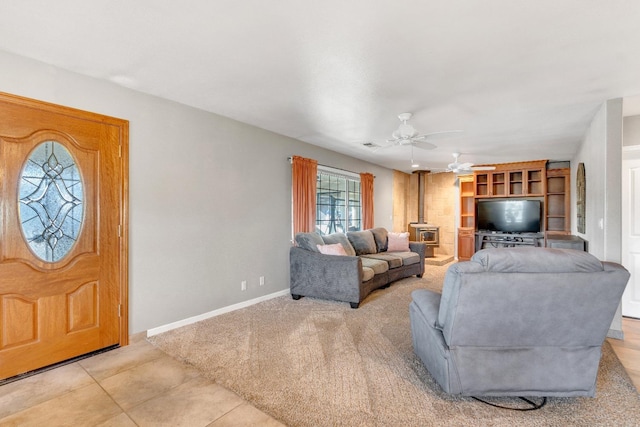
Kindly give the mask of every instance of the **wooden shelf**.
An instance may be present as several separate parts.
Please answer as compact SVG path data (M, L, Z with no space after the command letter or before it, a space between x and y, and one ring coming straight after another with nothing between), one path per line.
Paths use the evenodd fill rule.
M570 233L571 228L570 219L570 168L563 168L561 169L553 169L547 170L547 177L546 182L547 192L545 196L545 231L553 233Z
M474 180L474 175L462 175L458 177L459 181L460 197L460 224L458 230L458 259L461 261L469 260L473 254L475 249L475 225L476 217L475 196L478 191L483 192L488 191L488 181L478 182Z
M491 172L479 171L474 173L476 182L475 188L476 192L476 198L493 197L544 197L546 190L546 160L524 162L490 165L497 169Z

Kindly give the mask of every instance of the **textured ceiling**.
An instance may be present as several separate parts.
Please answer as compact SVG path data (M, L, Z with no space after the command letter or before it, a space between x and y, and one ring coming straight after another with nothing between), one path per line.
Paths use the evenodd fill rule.
M24 0L0 2L0 49L189 105L391 168L410 171L410 146L373 150L362 145L365 141L383 145L400 123L396 115L402 112L415 113L410 123L421 133L462 128L462 133L431 139L438 147L432 150L415 149L413 156L423 167L443 168L452 161L451 152L465 152L460 161L487 163L540 159L564 160L571 158L596 111L606 99L625 98L625 114L640 114L638 95L640 91L640 1L564 0L517 2L510 0L425 1L265 0L135 0Z

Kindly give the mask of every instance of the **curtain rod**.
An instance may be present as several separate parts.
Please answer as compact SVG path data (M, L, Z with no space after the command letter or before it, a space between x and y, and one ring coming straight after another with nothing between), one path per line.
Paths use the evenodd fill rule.
M355 172L348 170L331 166L318 163L318 166L323 166L321 167L329 168L346 172L354 174L360 174L357 172ZM292 163L293 159L293 158L291 155L288 159L289 163ZM373 175L374 177L375 179L375 175Z

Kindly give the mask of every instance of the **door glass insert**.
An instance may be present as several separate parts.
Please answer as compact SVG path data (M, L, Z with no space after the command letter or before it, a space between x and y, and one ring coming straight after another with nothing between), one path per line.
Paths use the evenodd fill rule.
M46 141L37 146L27 160L22 170L19 183L19 216L24 238L35 255L43 261L56 262L62 259L69 253L77 239L82 225L83 215L83 185L79 170L70 152L62 145L55 141Z

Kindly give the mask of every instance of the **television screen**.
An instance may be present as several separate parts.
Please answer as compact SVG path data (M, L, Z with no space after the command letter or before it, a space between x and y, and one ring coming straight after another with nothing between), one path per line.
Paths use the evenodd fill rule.
M478 230L483 231L516 232L540 232L541 226L541 204L539 200L487 200L478 202L477 223Z

